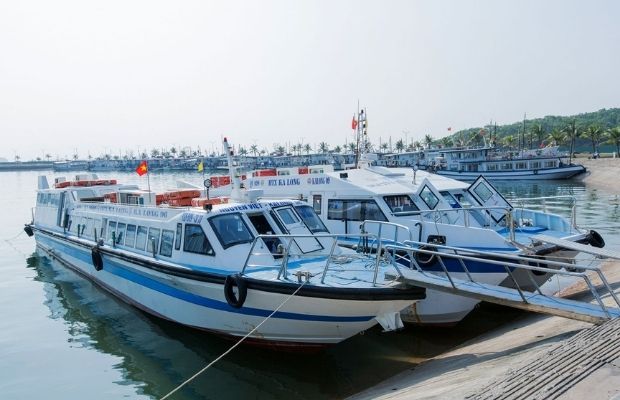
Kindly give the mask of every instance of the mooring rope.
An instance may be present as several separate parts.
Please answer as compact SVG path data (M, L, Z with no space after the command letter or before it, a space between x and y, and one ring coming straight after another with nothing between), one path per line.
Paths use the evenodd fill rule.
M208 369L228 354L238 346L258 329L277 312L293 297L297 294L300 289L308 282L304 282L288 297L269 315L236 343L218 357L185 381L179 385L167 394L160 399L165 400L184 386L189 383Z

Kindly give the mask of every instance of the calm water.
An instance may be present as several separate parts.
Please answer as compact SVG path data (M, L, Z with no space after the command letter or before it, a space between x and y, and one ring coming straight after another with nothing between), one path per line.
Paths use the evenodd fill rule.
M231 341L175 325L149 316L117 300L74 273L37 255L33 239L21 233L23 224L31 219L31 207L34 203L37 172L2 172L0 178L3 184L0 240L0 399L63 399L160 398L230 347ZM241 346L173 397L177 399L238 399L336 399L358 392L467 340L486 330L518 317L520 312L485 304L455 328L447 329L422 329L410 327L400 332L383 333L378 329L373 329L316 354L283 353ZM568 194L576 196L579 202L578 220L580 225L596 226L612 248L619 249L620 213L618 199L609 194L587 189L580 183L553 182L549 183L497 185L510 198ZM202 182L199 174L152 174L151 187L157 190L172 186L176 178ZM134 174L109 174L99 173L100 177L145 184L146 180Z

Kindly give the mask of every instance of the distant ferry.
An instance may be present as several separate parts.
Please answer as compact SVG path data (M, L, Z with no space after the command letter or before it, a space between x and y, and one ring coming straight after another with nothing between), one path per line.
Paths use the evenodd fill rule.
M535 150L524 150L515 154L489 147L478 148L450 149L433 149L416 152L390 155L383 158L382 164L391 167L414 166L445 176L464 181L473 181L481 175L490 180L522 180L565 179L572 178L586 172L586 168L582 165L566 162L566 156L560 153L556 145Z

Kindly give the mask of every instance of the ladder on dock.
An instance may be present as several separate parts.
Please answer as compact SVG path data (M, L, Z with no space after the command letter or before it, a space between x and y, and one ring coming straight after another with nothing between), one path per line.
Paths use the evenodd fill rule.
M405 245L385 245L384 248L397 272L393 277L408 284L521 309L593 323L600 323L610 319L620 317L620 301L608 282L600 268L593 266L582 266L571 263L491 252L485 252L434 244L432 248L424 247L425 243L409 242ZM544 293L538 284L530 291L523 290L524 282L514 277L517 270L527 270L525 275L535 273L539 276L543 275L568 277L575 281L582 280L592 295L594 302L566 298ZM504 268L507 276L513 287L508 287L483 283L475 280L467 267L468 262L482 263L496 270L500 266ZM416 253L424 253L426 258L433 256L441 267L440 271L429 272L422 268L416 260ZM446 260L457 260L462 268L457 278L455 272L450 272L446 266ZM587 247L588 253L603 256L601 249L570 242L559 244L557 239L555 244L565 247L569 244ZM602 298L602 292L607 292L612 299L613 306L606 305ZM598 287L593 282L593 275L601 281ZM613 253L605 255L616 259ZM526 283L536 283L533 278Z

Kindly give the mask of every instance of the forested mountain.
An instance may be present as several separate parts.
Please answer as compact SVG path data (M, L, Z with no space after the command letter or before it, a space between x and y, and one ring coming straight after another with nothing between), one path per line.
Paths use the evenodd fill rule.
M521 147L532 148L547 144L554 141L562 146L566 151L570 147L571 137L574 137L574 151L588 151L592 152L595 147L600 151L617 151L617 142L614 138L614 127L620 129L620 108L612 108L570 116L546 116L542 118L528 119L507 125L488 125L459 131L448 138L441 139L437 142L447 145L449 141L456 145L480 145L486 139L487 143L493 141L498 145L516 148Z

